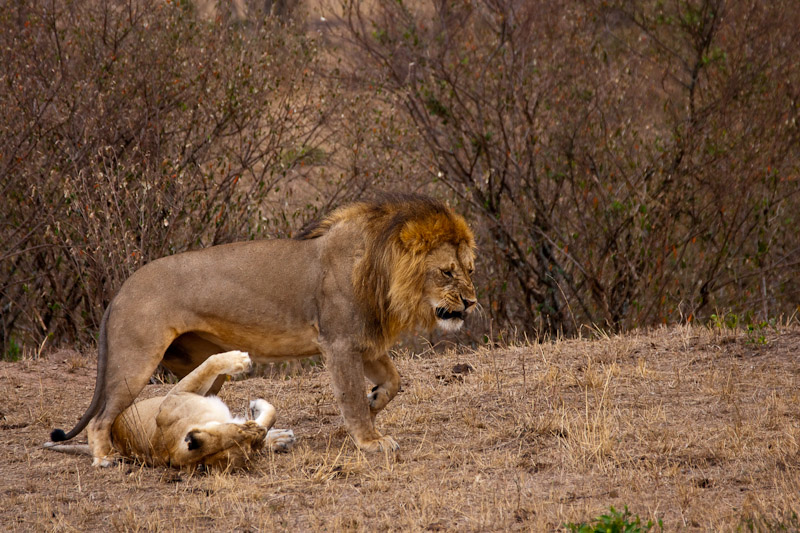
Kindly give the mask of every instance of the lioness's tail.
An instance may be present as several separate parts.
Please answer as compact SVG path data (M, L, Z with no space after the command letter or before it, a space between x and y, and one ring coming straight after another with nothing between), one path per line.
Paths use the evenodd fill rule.
M53 442L47 442L42 446L46 449L63 453L78 455L87 455L91 456L91 452L89 446L86 444L79 444L75 445L67 444L57 444Z
M101 321L98 342L98 352L97 375L94 395L88 408L78 423L70 432L66 433L61 429L54 429L50 435L51 442L59 442L72 439L82 431L93 417L97 414L102 406L105 402L105 380L107 361L107 321L113 302L106 309Z

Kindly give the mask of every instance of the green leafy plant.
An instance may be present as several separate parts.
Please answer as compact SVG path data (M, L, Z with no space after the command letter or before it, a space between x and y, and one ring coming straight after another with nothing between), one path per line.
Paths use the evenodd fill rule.
M741 330L745 332L748 343L756 345L767 345L766 332L767 328L774 327L775 322L774 319L766 320L755 320L753 311L748 311L742 315L731 312L710 315L708 325L711 329L719 331L727 330L731 332L735 332Z
M709 326L713 329L724 330L722 329L736 330L740 322L740 318L737 314L728 312L730 313L718 314L711 314L709 321Z
M3 360L8 361L16 361L20 360L22 351L21 347L14 337L10 337L6 344L6 348L3 354Z
M640 533L649 531L656 525L652 520L643 525L639 516L630 513L626 505L621 513L611 505L608 513L599 516L589 523L568 523L564 526L574 533ZM663 530L663 522L659 519L657 525Z

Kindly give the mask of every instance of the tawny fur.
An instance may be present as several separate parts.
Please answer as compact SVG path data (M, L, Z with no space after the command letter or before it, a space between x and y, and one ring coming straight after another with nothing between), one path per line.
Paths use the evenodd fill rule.
M255 362L271 362L323 354L336 399L353 440L364 450L396 449L398 443L374 429L374 418L400 390L400 377L386 350L401 332L438 326L448 330L458 329L477 303L471 277L474 266L474 238L464 219L440 202L419 195L393 195L371 202L358 203L340 208L293 240L253 241L223 245L162 258L145 265L125 282L105 313L100 332L98 374L95 395L80 422L67 434L54 430L52 440L69 440L88 425L89 441L96 466L110 464L112 422L133 402L159 363L180 377L189 373L212 354L234 349L247 350ZM376 386L365 396L364 377ZM211 391L216 391L223 381L218 380Z
M430 313L430 307L419 301L425 281L426 269L425 260L430 252L445 243L466 246L474 255L475 245L474 236L464 219L436 200L413 195L392 195L379 202L365 202L353 204L338 210L304 233L300 238L318 238L338 224L355 223L364 229L366 243L364 259L356 266L353 278L356 298L370 318L368 336L378 350L386 349L400 333L418 328L431 329L435 324L435 316Z
M246 420L233 417L225 404L216 396L204 396L220 375L238 374L250 368L251 364L248 354L236 351L213 355L183 379L165 396L154 397L135 403L116 418L112 427L112 439L115 450L120 456L135 459L151 466L168 466L191 470L201 465L210 469L238 469L247 466L260 450L266 446L283 452L294 443L293 433L288 430L270 430L275 421L275 408L264 400L251 401L251 419ZM65 453L89 453L89 446L56 444L51 442L44 444L46 448Z

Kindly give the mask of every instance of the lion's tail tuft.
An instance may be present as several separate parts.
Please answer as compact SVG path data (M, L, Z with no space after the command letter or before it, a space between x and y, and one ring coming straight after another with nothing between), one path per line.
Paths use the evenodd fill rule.
M52 442L61 442L67 440L67 437L65 432L61 429L54 429L50 434L50 438Z

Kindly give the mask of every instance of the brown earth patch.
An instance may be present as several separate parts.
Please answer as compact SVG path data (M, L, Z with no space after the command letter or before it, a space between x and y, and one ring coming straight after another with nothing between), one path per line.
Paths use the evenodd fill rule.
M62 351L47 358L0 364L0 523L9 531L180 530L259 531L281 529L318 530L554 530L566 522L587 521L613 505L648 519L662 519L666 529L733 531L752 519L797 529L800 504L800 328L793 326L768 331L765 344L742 333L683 327L590 340L566 340L499 349L417 356L404 351L395 357L403 379L403 390L378 419L379 429L397 438L402 450L396 455L365 455L355 449L344 430L324 371L310 368L291 378L253 378L226 384L221 395L234 411L242 411L250 398L263 396L278 407L278 427L292 427L298 438L296 449L285 455L265 454L249 472L229 474L192 474L125 463L109 469L92 469L89 458L64 455L40 448L53 427L70 427L88 405L94 386L95 358ZM149 385L144 395L165 391L168 385Z

